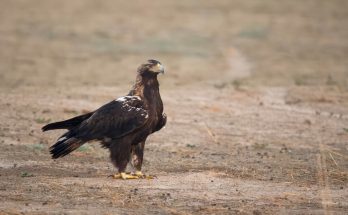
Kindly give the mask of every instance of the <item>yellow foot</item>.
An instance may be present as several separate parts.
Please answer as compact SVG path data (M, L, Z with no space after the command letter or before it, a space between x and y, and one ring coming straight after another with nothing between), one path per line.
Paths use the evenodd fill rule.
M125 179L123 180L132 179L139 179L139 176L125 173L126 172L122 172L114 175L111 176L115 179Z
M136 170L135 175L141 178L145 177L144 176L142 172L141 171L137 171Z
M156 178L156 176L146 175L145 175L140 171L136 171L135 174L135 176L138 176L139 178L148 179L152 179Z

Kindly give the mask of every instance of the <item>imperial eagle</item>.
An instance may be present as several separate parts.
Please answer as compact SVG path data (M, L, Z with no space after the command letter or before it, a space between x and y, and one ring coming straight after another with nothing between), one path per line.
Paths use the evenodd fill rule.
M118 170L117 174L113 175L114 178L130 179L145 178L141 171L143 160L145 142L148 136L164 127L167 118L165 113L163 113L163 105L159 90L159 83L157 79L158 74L164 73L164 68L160 62L156 60L149 60L138 68L136 80L134 86L127 95L112 101L102 106L98 109L92 112L75 117L64 121L56 122L45 125L42 129L44 131L59 129L67 129L68 131L61 136L54 145L50 147L53 160L67 155L89 141L96 140L101 142L102 146L109 149L111 161ZM130 161L136 170L134 174L128 174L124 171Z

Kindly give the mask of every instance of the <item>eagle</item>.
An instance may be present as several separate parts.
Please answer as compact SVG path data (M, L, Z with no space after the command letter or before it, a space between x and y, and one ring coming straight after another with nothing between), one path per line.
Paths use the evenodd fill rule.
M131 179L148 178L141 171L143 160L145 143L148 136L164 127L168 118L163 111L163 104L159 90L159 83L157 77L160 74L164 74L164 67L159 61L151 59L138 67L136 79L135 83L127 95L116 99L104 105L92 112L77 116L67 120L51 123L42 127L42 131L58 129L67 129L66 133L59 137L56 143L49 148L53 159L56 159L67 155L89 141L99 141L103 147L109 149L111 162L118 169L118 173L111 176L116 179ZM136 173L125 173L128 162L134 167Z

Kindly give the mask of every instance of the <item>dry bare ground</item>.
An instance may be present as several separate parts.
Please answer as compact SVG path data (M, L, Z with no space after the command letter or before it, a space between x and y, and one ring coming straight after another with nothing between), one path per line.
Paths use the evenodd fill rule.
M144 2L102 1L4 1L0 2L0 176L0 214L348 214L348 100L347 83L348 29L344 27L348 20L346 1L196 1L158 1ZM167 74L160 77L162 95L169 122L165 129L150 137L146 146L144 172L158 176L152 180L114 180L107 177L115 171L109 160L108 152L95 143L89 143L67 157L55 161L50 159L48 149L61 132L41 133L40 127L48 122L64 119L96 108L114 98L126 94L135 76L135 70L139 63L150 57L158 59L166 66Z

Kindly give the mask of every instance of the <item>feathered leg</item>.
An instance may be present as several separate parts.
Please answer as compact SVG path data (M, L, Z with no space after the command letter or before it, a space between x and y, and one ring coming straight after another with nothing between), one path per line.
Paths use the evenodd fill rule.
M125 142L120 142L116 143L111 143L110 146L110 156L111 160L114 165L118 170L118 174L113 175L113 178L118 179L120 178L125 179L137 179L140 177L139 176L128 174L125 173L126 168L128 163L130 159L131 149L131 143Z
M133 166L136 170L135 175L141 178L152 179L157 176L145 175L143 174L141 170L143 162L144 149L146 140L144 140L136 145L132 145L132 164Z
M136 170L135 174L138 176L142 177L143 175L141 171L143 161L144 149L145 144L145 140L136 145L132 145L132 164Z

